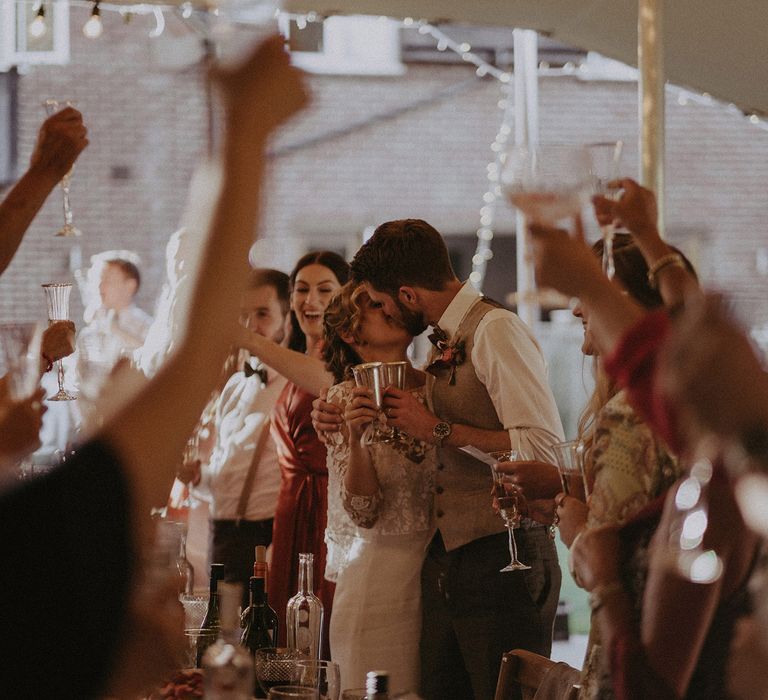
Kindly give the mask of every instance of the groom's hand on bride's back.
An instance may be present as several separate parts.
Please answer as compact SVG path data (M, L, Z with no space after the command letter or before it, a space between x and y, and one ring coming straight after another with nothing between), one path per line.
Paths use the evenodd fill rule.
M332 403L326 401L328 391L324 391L320 396L313 401L313 409L311 413L312 424L321 442L326 443L325 434L339 431L343 422L343 416L340 407Z

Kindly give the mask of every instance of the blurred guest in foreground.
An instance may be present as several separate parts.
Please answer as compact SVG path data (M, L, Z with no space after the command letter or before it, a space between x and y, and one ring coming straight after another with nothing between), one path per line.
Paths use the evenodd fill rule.
M595 344L603 355L608 376L625 388L632 404L673 451L684 456L685 467L710 465L713 474L708 484L708 523L701 545L717 553L722 569L711 569L706 583L695 583L674 565L679 561L673 542L681 518L673 496L656 501L620 529L609 525L587 531L572 547L575 572L585 588L591 592L590 602L602 639L609 652L612 690L617 698L726 697L726 657L722 650L732 639L735 622L746 612L747 582L754 570L759 540L745 527L724 474L718 448L699 442L700 435L663 392L658 382L659 357L665 340L673 334L673 325L666 311L644 312L601 273L597 262L579 235L543 226L531 226L538 283L577 297L588 311ZM680 293L681 304L694 304L699 297L697 286L681 260L655 233L654 250L645 257L657 283L664 279ZM624 192L632 195L631 185Z
M121 684L121 693L141 692L152 679L144 675L150 666L138 663L129 671L120 667L120 661L156 653L152 635L134 634L148 619L129 615L130 606L147 594L137 587L136 555L152 545L153 531L149 508L164 504L184 444L200 414L236 334L237 303L249 275L247 257L256 224L267 140L276 127L301 107L306 98L297 72L290 67L281 36L266 41L241 66L213 74L224 100L223 184L193 297L194 311L177 351L138 396L125 405L105 427L67 463L43 477L23 483L0 496L0 527L4 533L0 553L4 565L0 571L1 613L6 632L0 644L4 683L18 697L84 698L97 695L113 682L131 678L131 689Z

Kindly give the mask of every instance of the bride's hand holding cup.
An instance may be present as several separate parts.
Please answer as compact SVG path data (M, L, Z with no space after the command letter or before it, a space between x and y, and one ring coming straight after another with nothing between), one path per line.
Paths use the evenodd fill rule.
M346 423L352 439L358 441L362 440L368 428L376 419L378 415L378 411L373 396L373 392L367 387L358 386L353 388L352 393L352 400L346 407L344 413L344 419Z

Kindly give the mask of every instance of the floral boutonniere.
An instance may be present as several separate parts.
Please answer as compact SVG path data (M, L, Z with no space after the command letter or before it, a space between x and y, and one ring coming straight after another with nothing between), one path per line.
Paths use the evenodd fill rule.
M465 341L457 338L453 343L449 343L446 334L442 329L435 327L434 332L428 336L429 339L437 349L439 353L438 357L426 368L428 372L437 375L439 371L448 369L450 371L449 380L449 384L455 384L455 376L456 368L466 360Z

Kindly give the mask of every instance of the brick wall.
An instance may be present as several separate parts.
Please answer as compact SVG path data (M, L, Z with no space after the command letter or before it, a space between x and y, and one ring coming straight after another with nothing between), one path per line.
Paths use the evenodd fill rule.
M486 185L485 171L499 119L499 84L473 78L474 72L462 66L417 65L398 78L312 76L313 107L281 134L275 148L287 150L272 163L263 231L262 261L287 270L306 246L354 250L363 229L387 219L414 216L425 218L446 234L472 233L477 227L478 212ZM164 243L181 218L189 177L205 143L205 100L200 71L194 64L182 69L169 65L168 55L178 62L188 47L187 30L171 16L162 39L149 39L153 19L137 17L127 24L113 13L104 13L105 32L98 41L85 40L77 29L86 18L83 10L72 10L72 62L66 67L34 67L20 79L19 150L22 164L28 157L42 113L40 102L47 96L74 97L86 116L92 143L77 165L71 190L76 222L85 234L79 242L83 258L110 247L134 248L142 257L145 281L139 302L150 311L162 279ZM755 263L758 249L768 250L765 222L768 217L768 134L717 106L679 105L672 92L668 108L668 168L667 225L670 238L693 255L706 282L732 292L742 313L754 324L768 323L768 280ZM637 128L636 88L633 84L582 82L570 77L541 80L541 127L544 140L592 141L621 136L633 145ZM62 217L59 192L54 193L31 229L15 261L0 283L0 320L31 318L43 309L38 283L69 278L71 241L51 237ZM513 231L513 217L502 208L497 227L501 233ZM636 173L636 149L628 155L627 173ZM489 264L514 268L513 260L497 257ZM112 177L115 168L127 169L127 179Z

